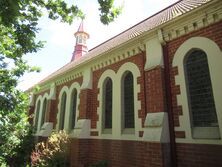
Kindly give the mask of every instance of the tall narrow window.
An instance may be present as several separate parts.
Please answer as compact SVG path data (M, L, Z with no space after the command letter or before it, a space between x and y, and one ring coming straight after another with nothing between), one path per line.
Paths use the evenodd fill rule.
M43 102L42 115L40 124L40 128L44 123L45 121L45 117L47 108L47 99L45 98Z
M64 129L65 117L66 106L66 102L67 96L65 92L62 94L60 109L59 125L59 130L63 130Z
M103 124L104 129L111 129L112 127L112 101L113 103L112 96L112 80L109 78L105 80L103 90L104 94L103 103L104 104L103 108L104 112L103 110L104 116L103 115L104 122L103 120L104 124L104 126Z
M71 110L70 117L70 125L69 129L71 130L74 129L75 125L76 114L77 106L77 90L75 89L73 89L71 96L71 108L70 112Z
M35 130L37 130L39 117L40 107L40 103L41 105L40 101L40 99L37 104L36 112L35 115L34 126Z
M133 74L131 72L127 72L124 77L123 80L123 88L123 114L124 128L133 128L135 127L134 122L134 89L133 78Z
M208 64L207 56L204 51L198 50L194 50L196 51L191 52L186 58L184 63L186 76L186 80L188 95L188 99L191 117L191 123L193 127L218 127L218 123L214 99L210 75Z

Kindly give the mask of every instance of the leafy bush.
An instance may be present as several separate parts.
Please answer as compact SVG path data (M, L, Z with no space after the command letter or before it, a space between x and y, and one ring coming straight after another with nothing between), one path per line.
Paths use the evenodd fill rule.
M58 132L60 133L54 133L50 136L46 142L37 143L35 147L35 149L32 153L31 158L32 162L32 166L39 166L46 167L44 166L51 167L64 167L69 166L68 151L68 147L70 143L70 141L67 134L63 131Z

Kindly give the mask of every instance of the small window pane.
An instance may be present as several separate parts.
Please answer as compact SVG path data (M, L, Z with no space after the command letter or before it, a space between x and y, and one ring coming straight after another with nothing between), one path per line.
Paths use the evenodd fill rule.
M134 126L134 89L133 80L133 76L131 72L128 72L128 73L125 77L123 81L124 88L123 89L123 93L124 99L123 97L124 109L124 128L134 128L135 124Z
M74 129L75 125L76 113L77 105L76 107L77 103L77 91L75 88L72 93L72 98L71 102L72 102L71 106L71 110L70 121L71 122L70 125L70 129Z
M61 102L60 115L59 126L59 130L63 130L64 129L65 117L66 104L66 100L67 96L65 92L62 94Z
M108 129L112 128L112 81L110 78L105 82L104 93L104 107L105 113L104 113L105 115L104 117L105 121L104 119L105 125L104 125L105 127L104 128Z
M204 52L200 50L196 50L189 54L186 60L185 64L186 74L186 78L188 90L189 99L188 99L190 107L191 113L191 118L193 127L213 127L218 126L218 124L214 99L211 82L210 74L209 70L207 57L205 53L206 52Z

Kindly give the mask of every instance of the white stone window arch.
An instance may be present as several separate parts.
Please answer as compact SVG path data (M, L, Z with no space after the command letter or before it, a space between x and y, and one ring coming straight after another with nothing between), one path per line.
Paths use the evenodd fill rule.
M42 107L40 121L40 127L42 127L45 122L47 113L47 99L45 96L42 100Z
M97 129L99 133L100 138L109 139L131 140L139 140L139 133L142 129L142 122L141 118L139 118L138 112L141 108L141 103L139 99L138 98L138 93L140 93L140 84L137 83L137 79L141 76L139 69L136 64L129 62L122 64L116 74L113 70L109 69L103 72L103 73L99 79L98 84L99 93L98 96L99 105L97 109L97 113L99 116L99 118L97 122ZM121 81L123 76L127 71L131 72L133 76L133 80L134 88L133 90L134 94L134 107L135 125L133 129L123 129L122 124L121 114L122 108L122 104L121 95L122 91L121 86ZM103 84L107 78L108 78L112 79L113 85L113 92L112 97L113 95L112 120L112 131L108 133L104 133L103 124L102 119L103 121L103 98L104 100Z
M113 82L111 78L109 77L107 77L104 82L103 85L103 89L102 89L104 96L102 104L103 103L102 109L103 107L103 118L102 116L103 121L101 122L103 122L103 126L104 130L107 129L107 130L112 129L112 118L113 98L112 93L113 95Z
M126 71L123 75L121 81L121 101L122 105L121 103L122 124L122 129L134 129L135 127L135 121L134 104L134 99L135 97L133 87L134 89L133 75L130 71Z
M221 143L221 139L219 139L222 133L222 107L221 102L222 96L222 92L220 91L222 87L222 73L221 75L222 67L222 53L220 49L217 44L213 41L207 38L203 37L193 37L184 42L177 50L174 56L173 63L173 67L178 67L178 74L175 78L176 85L180 85L180 93L177 98L178 105L182 106L183 115L179 116L179 120L180 126L175 128L177 132L178 131L185 131L186 139L175 139L179 142L202 143L210 143L214 144L217 143ZM192 129L189 110L186 82L185 80L184 61L185 56L191 51L196 49L201 50L206 53L207 56L210 75L213 93L218 121L219 129L211 128L202 128ZM195 135L199 137L199 139L194 139L192 133L196 133ZM211 138L218 139L216 140L209 140Z
M142 76L141 75L138 66L133 63L130 62L123 64L118 71L117 74L118 81L120 85L119 84L120 90L120 109L121 127L121 134L136 134L134 135L138 136L138 134L142 124L141 125L141 120L138 115L138 112L141 108L141 103L138 98L138 93L140 93L140 86L137 82L138 77ZM134 88L133 92L134 98L133 97L134 103L134 128L124 128L124 124L123 103L123 95L124 91L123 90L123 79L125 75L127 75L128 72L132 73L133 79L133 88Z
M35 114L35 118L33 119L37 122L34 122L34 126L38 127L37 128L37 132L39 131L44 123L45 119L45 115L47 114L46 111L47 113L47 107L48 93L45 93L43 96L41 95L40 94L36 100ZM46 100L46 106L45 106L46 108L44 108L44 104L43 106L44 100ZM38 106L37 106L40 101L40 108L38 112Z
M62 130L66 129L65 128L65 121L66 123L65 117L68 110L68 102L67 104L68 99L66 98L68 98L68 94L69 90L67 86L64 86L61 90L59 94L59 100L58 107L57 120L56 129L57 131Z
M77 121L79 114L79 108L80 98L79 100L80 87L79 83L75 82L70 86L68 93L68 97L67 102L68 110L66 111L65 118L65 129L72 134L74 133L74 128L77 122ZM74 97L74 91L76 91L75 94L76 92L75 98L77 99L73 99Z
M112 134L112 130L113 128L116 129L118 128L118 117L116 120L116 113L113 112L114 110L115 112L116 105L114 105L114 97L117 97L118 95L118 91L114 91L115 89L115 77L116 75L114 71L109 69L104 72L103 73L100 78L98 84L99 93L98 96L99 106L97 110L97 112L99 116L99 120L97 124L97 126L99 130L99 135L104 135L109 136L109 134ZM105 129L104 124L104 101L105 97L104 90L104 84L107 80L108 78L111 79L112 83L112 90L113 88L112 95L112 100L113 98L112 106L112 128L110 129ZM114 121L115 119L115 123ZM115 135L114 133L113 135Z
M37 132L38 132L40 128L39 127L39 122L38 124L40 117L39 118L41 110L42 102L42 97L40 94L36 100L35 108L34 115L34 123L33 121L34 125L34 126Z

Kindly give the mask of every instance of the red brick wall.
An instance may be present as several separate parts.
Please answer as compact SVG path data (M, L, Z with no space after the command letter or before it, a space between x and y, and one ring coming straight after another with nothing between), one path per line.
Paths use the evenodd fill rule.
M153 112L166 112L166 108L165 91L164 72L163 68L161 67L157 67L155 68L145 72L146 80L146 101L147 111L152 113Z
M85 140L81 139L81 140L74 139L72 142L71 151L71 158L72 166L83 166L85 167L91 164L96 163L102 160L106 160L109 162L109 166L116 167L136 167L150 167L169 166L170 160L170 147L166 144L162 145L159 143L152 143L135 141L107 140L93 139ZM126 59L114 64L108 66L102 69L93 72L93 86L92 90L88 89L81 90L80 98L81 102L80 107L80 118L87 118L91 119L91 128L96 128L96 124L98 120L97 109L99 103L97 99L99 91L98 86L98 82L103 72L108 69L112 69L113 71L117 72L122 65L127 62L131 62L137 65L140 71L141 75L137 80L137 83L140 84L140 88L141 92L137 95L139 100L141 101L141 110L137 112L139 113L139 118L142 118L142 124L144 122L147 112L162 112L166 111L165 98L164 73L162 67L157 67L149 71L144 71L145 56L145 52L139 54ZM99 133L94 131L90 133L93 136L97 136ZM140 136L142 137L144 131L140 131Z
M169 166L169 145L165 145L158 143L153 143L138 141L105 140L96 139L73 139L70 149L71 149L70 157L72 166L81 167L86 167L101 160L106 160L109 162L109 166L116 167L150 167ZM97 88L99 79L103 72L108 69L111 69L117 72L121 65L127 62L134 62L138 67L141 74L137 81L140 86L141 93L137 95L141 103L141 109L139 112L139 116L144 122L147 112L161 112L166 111L164 74L162 67L157 67L151 70L145 72L144 69L145 57L145 53L140 53L139 55L133 56L114 64L108 66L102 69L93 72L93 90L85 89L80 92L80 118L87 118L91 119L91 128L96 128L96 122L98 121L97 108L99 104L97 98L99 91ZM218 145L194 144L177 143L176 145L177 163L179 167L188 166L193 167L222 166L221 156L222 152L222 146ZM198 36L206 37L214 41L222 48L222 22L220 22L203 29L194 32L183 36L167 43L169 59L171 87L173 111L174 125L179 127L179 115L183 114L182 107L177 105L176 95L180 93L180 87L175 84L175 77L178 73L177 68L172 68L172 62L174 54L181 44L191 37ZM64 85L59 85L56 90L56 100L51 104L53 109L49 119L53 121L55 126L56 115L58 111L57 108L59 92ZM185 133L181 131L176 133L176 137L185 137ZM64 84L69 87L74 81ZM78 81L81 86L82 81L82 77ZM97 134L97 131L92 133Z
M222 146L217 145L197 144L181 144L177 143L177 154L178 166L181 167L222 167Z
M155 143L151 143L139 141L132 141L110 140L86 139L79 140L77 139L72 139L71 155L71 166L76 167L82 166L87 167L100 161L107 160L109 167L161 167L166 166L169 161L165 161L163 155L163 150L167 150L166 147L169 147L165 144Z
M217 43L217 44L222 50L222 22L219 22L204 28L196 31L183 36L177 39L175 39L167 43L170 67L170 74L171 86L173 115L174 119L174 124L175 126L179 126L180 122L179 121L179 115L183 115L182 107L178 106L177 102L176 95L180 94L180 86L175 84L175 76L178 75L178 71L177 67L172 68L172 63L174 55L177 49L178 49L181 44L187 40L192 37L200 36L201 37L205 37L210 39ZM190 144L180 143L182 144L176 144L178 166L180 167L184 166L197 167L199 166L204 167L211 167L222 166L222 159L221 161L222 153L222 145ZM175 132L176 137L180 138L184 138L186 137L184 132L182 131L178 131L180 132Z

